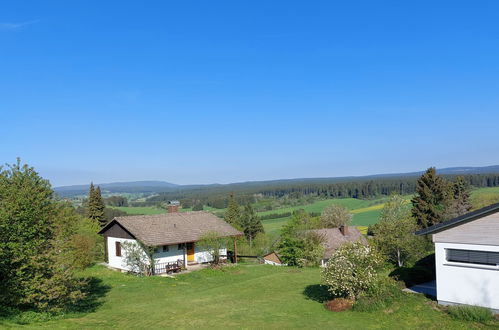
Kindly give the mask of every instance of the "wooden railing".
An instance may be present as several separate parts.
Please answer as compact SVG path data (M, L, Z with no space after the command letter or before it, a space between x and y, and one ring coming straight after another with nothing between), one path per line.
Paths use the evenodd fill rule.
M168 273L176 272L180 271L183 267L183 260L180 259L174 262L171 262L155 263L155 267L154 274L157 275Z

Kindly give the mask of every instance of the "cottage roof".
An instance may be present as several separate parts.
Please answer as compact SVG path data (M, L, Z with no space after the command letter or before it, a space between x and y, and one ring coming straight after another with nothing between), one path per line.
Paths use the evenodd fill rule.
M117 223L123 227L137 239L149 246L157 246L175 244L189 242L194 242L200 240L204 234L211 232L217 232L222 237L239 236L244 234L237 230L223 220L208 212L204 211L193 211L191 212L183 212L167 213L155 215L147 215L116 217L101 230L98 234L103 234L110 228Z
M346 243L350 243L359 242L365 245L368 244L367 240L360 232L355 226L348 226L348 231L346 235L343 235L339 228L327 228L321 229L309 230L306 232L313 232L318 234L324 238L324 242L325 248L324 258L330 258L333 253L341 246Z

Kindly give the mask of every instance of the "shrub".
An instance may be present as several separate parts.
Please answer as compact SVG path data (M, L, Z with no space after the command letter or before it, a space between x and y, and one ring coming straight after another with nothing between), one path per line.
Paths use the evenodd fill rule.
M378 279L367 291L359 295L353 307L357 311L366 312L375 311L386 308L389 306L398 298L403 294L397 282L390 278L384 277Z
M493 320L494 316L491 310L487 308L476 306L458 305L460 306L449 306L447 309L448 313L454 318L458 320L480 322L487 322Z
M335 297L346 297L351 299L355 299L362 293L372 288L376 283L377 279L378 269L382 264L382 260L378 253L371 248L360 243L353 243L351 244L345 244L333 253L322 273L323 281L329 286L329 290Z
M339 312L351 309L353 305L353 301L349 299L341 298L338 298L328 301L324 304L326 309L330 311L337 312Z

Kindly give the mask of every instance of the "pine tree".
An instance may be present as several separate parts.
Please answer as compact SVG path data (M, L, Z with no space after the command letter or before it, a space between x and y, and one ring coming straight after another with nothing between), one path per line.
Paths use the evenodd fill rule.
M250 241L250 246L252 245L252 241L256 236L260 232L264 233L264 229L261 221L252 207L251 204L247 204L244 208L244 211L240 219L239 224L243 231L246 237Z
M102 197L100 187L98 186L94 189L93 183L91 183L89 191L88 204L88 208L87 210L89 218L99 223L101 227L105 226L107 222L105 215L104 208L105 210L105 205Z
M449 201L452 197L449 193L449 185L446 180L436 174L436 171L434 167L430 168L418 179L416 187L416 195L412 200L412 213L420 228L425 228L441 222L445 219L446 213L449 206Z
M453 200L449 208L448 214L448 218L452 218L457 217L463 215L467 213L471 210L472 206L470 200L470 189L469 185L462 176L458 176L456 180L452 185L452 194Z
M224 220L228 223L232 225L238 225L241 215L240 208L237 202L236 201L233 193L231 193L229 199L229 201L227 209L224 215Z

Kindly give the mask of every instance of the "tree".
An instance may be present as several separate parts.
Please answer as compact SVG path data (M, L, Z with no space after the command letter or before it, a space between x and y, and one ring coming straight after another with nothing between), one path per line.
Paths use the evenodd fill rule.
M322 276L324 283L328 286L328 290L336 297L345 297L350 299L354 299L374 286L378 276L378 271L382 263L382 259L377 252L370 247L359 243L349 243L342 246L334 252L322 272Z
M195 203L192 209L194 211L202 211L203 209L203 204L201 202L197 202L196 205Z
M104 210L105 206L101 193L100 187L98 186L94 189L93 183L91 183L89 191L88 202L87 213L88 211L88 218L89 218L99 223L101 227L104 227L107 223Z
M416 189L416 195L412 200L412 213L417 222L419 228L426 228L435 224L437 224L445 220L446 211L449 205L449 186L446 180L436 174L436 171L434 167L430 168L418 179Z
M246 237L249 241L251 246L253 240L258 233L263 233L264 229L262 224L256 213L252 207L251 204L247 204L244 208L244 210L239 222L239 225L242 229Z
M379 251L385 256L387 260L401 267L409 260L415 260L420 257L423 251L423 243L424 239L413 234L417 229L417 224L410 214L410 210L407 206L405 201L400 195L393 195L385 205L381 213L379 222L371 227L372 233L374 237L372 242L377 246Z
M447 212L447 218L452 218L460 216L465 214L469 212L472 208L470 200L470 189L469 185L462 176L458 176L456 180L452 185L452 195L453 199Z
M229 239L226 237L221 237L219 233L211 231L207 233L202 236L200 240L197 244L200 248L207 251L211 255L212 259L211 263L215 265L220 264L220 250L226 248L229 243Z
M149 247L145 245L138 240L134 241L126 241L121 243L123 248L124 254L123 262L130 272L140 275L149 276L153 275L154 271L154 258L151 256L154 252L154 247Z
M348 225L352 217L348 209L340 205L334 204L324 209L321 215L321 222L324 228L337 228L341 226Z
M231 193L229 197L229 201L227 209L224 215L224 220L228 223L232 225L238 225L241 215L240 208L236 201L233 193Z
M0 304L14 307L33 308L56 311L83 299L84 295L81 288L84 283L74 277L73 259L66 257L74 246L70 243L74 233L74 224L77 217L73 209L55 201L51 187L48 181L39 176L35 170L27 165L21 165L19 158L17 163L0 169L0 279Z

